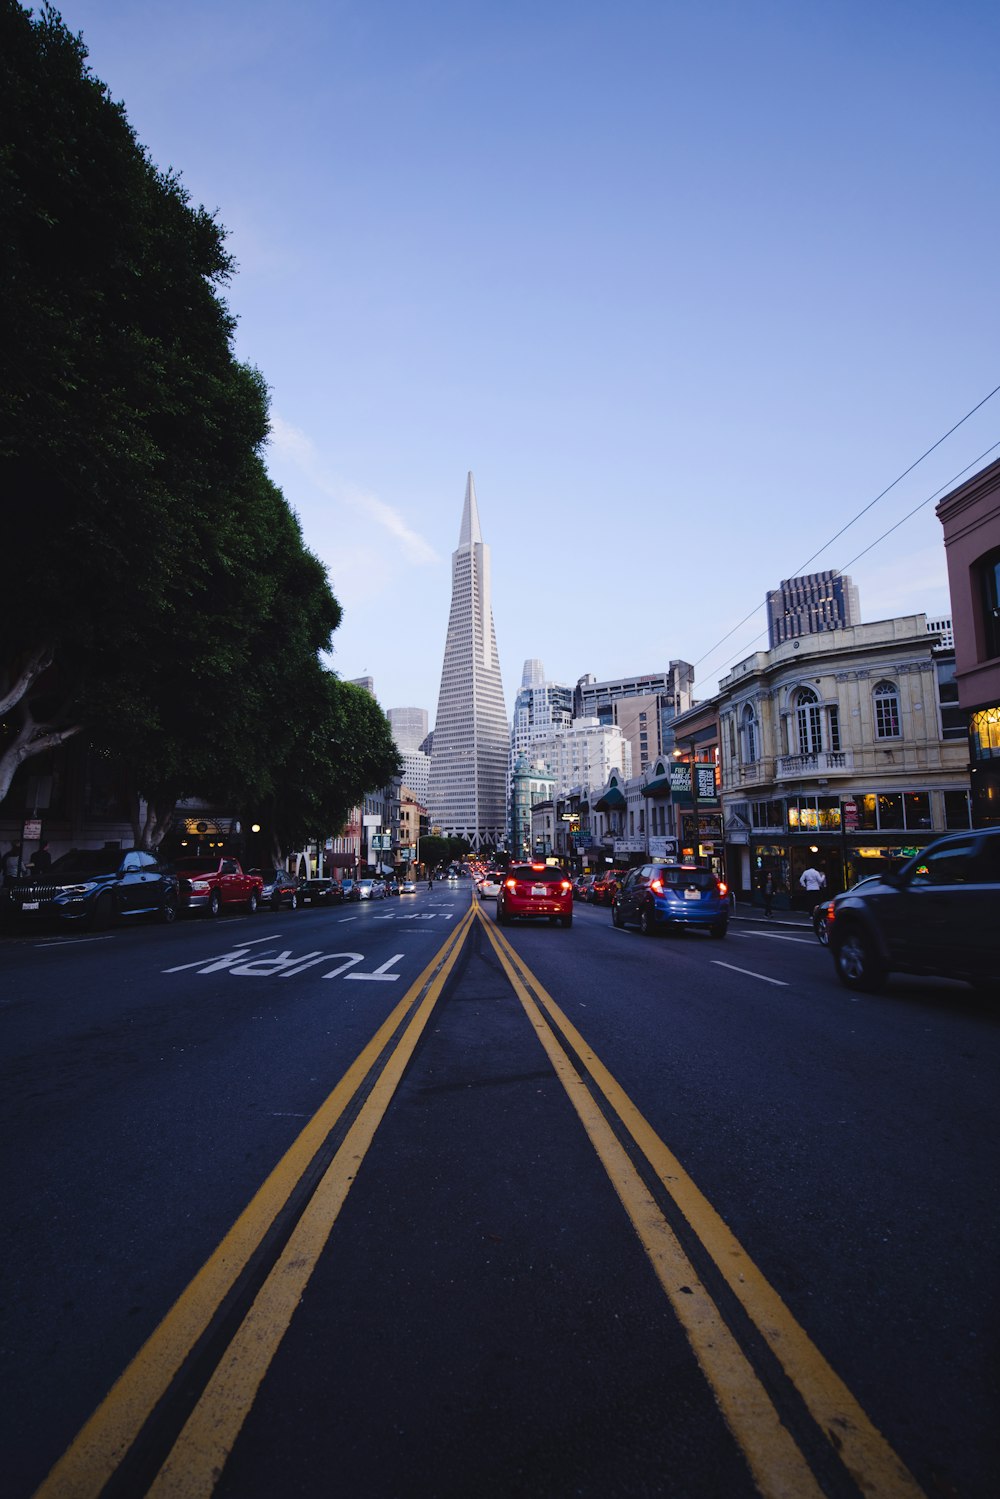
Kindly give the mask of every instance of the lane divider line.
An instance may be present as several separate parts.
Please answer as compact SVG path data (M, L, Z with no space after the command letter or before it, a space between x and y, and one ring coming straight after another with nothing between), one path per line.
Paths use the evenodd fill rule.
M217 1247L139 1351L36 1492L35 1499L97 1499L200 1338L321 1148L420 996L431 986L436 998L471 926L471 913L449 932L447 939L304 1128Z
M523 985L529 987L644 1157L779 1362L817 1424L866 1499L926 1499L922 1489L845 1384L828 1363L712 1205L570 1021L503 936L487 923L488 933L503 962L504 948Z

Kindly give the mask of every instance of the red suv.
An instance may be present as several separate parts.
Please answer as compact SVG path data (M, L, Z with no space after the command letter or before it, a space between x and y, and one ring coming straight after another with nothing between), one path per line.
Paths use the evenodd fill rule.
M497 899L497 921L504 926L514 918L547 916L553 924L560 920L564 927L572 926L573 908L573 885L566 871L556 866L536 862L529 865L511 865L503 879Z

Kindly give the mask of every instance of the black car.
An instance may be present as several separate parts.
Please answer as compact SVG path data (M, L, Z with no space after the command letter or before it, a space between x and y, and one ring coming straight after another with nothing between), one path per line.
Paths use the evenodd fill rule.
M284 869L265 868L251 870L250 873L259 875L263 881L263 888L260 895L261 905L266 905L275 910L286 904L291 910L296 910L301 901L300 878Z
M853 990L880 990L891 971L961 979L986 988L996 986L1000 973L1000 827L973 831L938 839L895 871L885 873L835 897L828 921L829 946L840 981Z
M344 893L339 882L328 875L300 880L300 899L314 905L329 905L342 902L344 898Z
M4 887L4 914L14 920L51 917L102 928L119 919L153 915L166 922L174 921L178 906L178 881L172 870L160 865L154 855L146 851L105 848L97 850L73 850L57 859L42 879L24 878Z

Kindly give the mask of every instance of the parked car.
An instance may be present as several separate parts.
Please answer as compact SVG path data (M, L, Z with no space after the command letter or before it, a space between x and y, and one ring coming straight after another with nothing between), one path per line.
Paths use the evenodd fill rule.
M996 987L1000 979L998 956L998 919L1000 915L1000 826L953 835L936 840L898 869L873 878L835 897L828 925L830 949L838 976L849 989L875 991L881 989L892 971L961 979L983 987Z
M269 868L250 870L251 874L259 875L262 881L260 900L262 905L267 905L276 910L286 904L291 910L296 910L301 900L300 883L299 877L283 869Z
M27 876L4 885L2 893L4 918L15 920L54 917L103 929L118 919L154 915L166 922L174 921L178 907L178 881L172 870L159 864L154 855L146 851L105 848L97 850L72 850L55 861L44 878Z
M812 909L812 922L815 934L821 945L829 946L829 926L832 919L832 912L834 897L830 896ZM878 879L880 876L866 876L850 888L856 889Z
M586 901L588 897L588 893L594 881L595 876L592 874L584 874L578 876L573 883L573 894L574 900Z
M394 878L390 878L384 881L387 896L398 896L400 893L400 887L398 881Z
M191 856L175 862L181 908L188 911L203 910L213 917L218 916L224 908L245 907L251 914L256 911L260 902L263 881L259 875L244 872L239 862L230 856Z
M312 905L329 905L342 902L346 897L341 884L333 877L324 875L308 878L301 881L301 894L303 901Z
M656 863L632 868L612 902L612 923L618 928L635 924L643 934L651 935L659 930L677 927L694 927L708 930L712 937L725 937L730 909L727 886L710 869L691 865Z
M592 903L602 905L611 905L615 894L625 879L627 871L616 869L609 869L596 874L590 887L586 898Z
M356 882L352 877L344 877L340 882L341 898L345 901L350 900L355 898Z
M502 881L502 876L500 872L493 870L488 870L483 877L479 889L479 895L481 899L496 899L500 892Z
M573 914L572 883L564 869L540 862L535 862L529 865L513 865L507 871L497 897L497 920L502 926L516 918L545 916L553 923L560 922L565 927L572 926Z

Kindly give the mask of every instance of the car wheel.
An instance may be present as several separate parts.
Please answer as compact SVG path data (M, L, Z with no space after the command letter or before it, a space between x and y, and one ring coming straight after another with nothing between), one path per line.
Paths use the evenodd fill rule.
M852 926L838 937L834 954L834 963L840 979L849 989L876 992L883 987L886 979L886 971L879 959L870 938L860 927Z
M289 904L291 910L294 911L298 908L298 897L297 892L293 891L291 894Z
M643 936L652 936L655 931L655 926L649 906L644 906L640 913L639 922L639 930Z
M159 918L162 923L169 924L173 923L176 919L178 913L176 899L172 897L167 897L161 905L158 912Z
M96 900L90 920L90 925L96 930L103 930L110 926L114 916L114 904L112 894L108 891L104 891Z
M825 946L829 946L829 934L828 925L826 919L826 907L818 907L814 913L813 918L813 925L816 936L821 945Z
M214 918L219 916L222 908L222 901L220 892L216 889L213 889L210 894L207 909L209 917Z
M620 929L625 925L621 914L620 906L616 903L612 903L611 916L613 926Z
M724 938L726 934L728 923L724 921L712 923L710 930L710 936L715 939Z
M256 891L251 891L246 903L249 914L254 915L258 908L258 896Z

